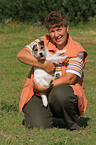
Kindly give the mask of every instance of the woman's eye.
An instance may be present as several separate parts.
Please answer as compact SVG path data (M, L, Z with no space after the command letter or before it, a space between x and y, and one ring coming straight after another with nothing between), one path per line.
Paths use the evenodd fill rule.
M56 31L51 31L48 33L54 33Z
M57 31L61 31L61 29L57 29Z

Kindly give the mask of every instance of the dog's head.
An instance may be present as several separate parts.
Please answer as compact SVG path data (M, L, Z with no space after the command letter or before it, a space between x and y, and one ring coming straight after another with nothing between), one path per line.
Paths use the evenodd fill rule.
M44 43L45 42L41 41L37 43L33 46L32 51L35 57L41 60L44 60L45 58L45 50Z

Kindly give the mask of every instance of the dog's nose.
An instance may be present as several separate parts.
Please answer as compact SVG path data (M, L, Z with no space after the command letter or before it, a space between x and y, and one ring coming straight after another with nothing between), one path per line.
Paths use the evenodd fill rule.
M43 55L42 51L40 54L39 52L40 56L44 56Z

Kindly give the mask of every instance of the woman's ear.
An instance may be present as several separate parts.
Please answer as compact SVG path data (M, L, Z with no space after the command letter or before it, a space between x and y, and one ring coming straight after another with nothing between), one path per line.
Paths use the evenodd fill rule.
M69 30L69 25L67 25L67 33Z

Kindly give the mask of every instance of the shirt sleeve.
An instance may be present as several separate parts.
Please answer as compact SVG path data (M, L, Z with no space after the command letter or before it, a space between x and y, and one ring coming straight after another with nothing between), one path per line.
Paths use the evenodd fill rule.
M70 58L67 65L66 72L69 72L74 74L80 77L81 79L82 75L84 66L84 62L83 59L84 61L84 57L83 52L81 56L81 53L80 53L76 56L78 57Z

